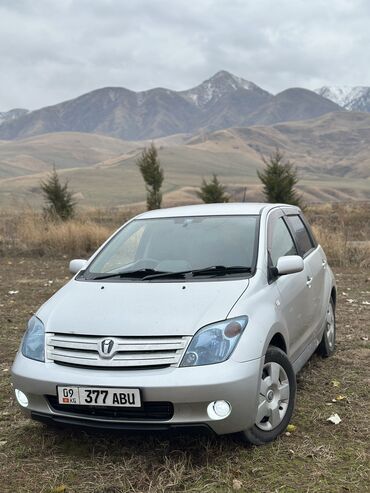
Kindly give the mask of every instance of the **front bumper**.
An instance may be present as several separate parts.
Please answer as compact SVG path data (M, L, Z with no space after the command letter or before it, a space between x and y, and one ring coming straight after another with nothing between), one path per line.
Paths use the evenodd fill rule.
M206 426L218 434L232 433L248 429L254 424L258 399L258 389L263 362L263 358L241 363L230 359L223 363L206 366L183 368L169 368L150 370L130 370L120 371L83 369L64 366L53 363L42 363L31 360L18 353L12 368L12 379L14 388L19 389L27 395L29 403L28 408L21 408L27 415L35 419L66 424L104 428L165 429L172 427L193 426ZM57 396L57 385L140 388L143 402L169 402L173 404L173 416L168 420L105 418L79 414L53 409L46 396ZM227 400L233 408L227 419L212 420L207 413L207 405L214 400Z

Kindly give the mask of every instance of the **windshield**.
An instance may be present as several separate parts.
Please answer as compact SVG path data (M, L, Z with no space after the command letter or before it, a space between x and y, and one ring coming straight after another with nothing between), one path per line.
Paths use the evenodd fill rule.
M258 216L199 216L195 217L182 217L134 220L118 232L97 256L87 270L78 277L90 280L108 278L115 280L138 280L163 279L169 275L176 278L173 274L192 275L198 279L217 275L228 276L246 276L246 273L254 270L256 259Z

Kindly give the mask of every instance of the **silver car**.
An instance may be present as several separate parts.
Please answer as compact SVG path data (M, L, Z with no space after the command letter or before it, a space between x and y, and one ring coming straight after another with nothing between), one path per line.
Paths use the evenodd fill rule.
M160 429L201 426L220 434L239 432L251 443L262 444L271 441L284 431L292 416L296 391L296 374L317 349L325 358L334 352L336 287L334 277L322 248L317 243L300 209L282 204L234 203L190 206L152 211L137 216L124 225L88 260L73 260L69 265L75 276L40 308L30 320L12 369L12 380L16 398L23 411L32 418L47 423L118 429Z

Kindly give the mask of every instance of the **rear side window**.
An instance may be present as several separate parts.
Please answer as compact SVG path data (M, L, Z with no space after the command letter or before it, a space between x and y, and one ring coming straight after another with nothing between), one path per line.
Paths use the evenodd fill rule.
M305 256L315 246L301 218L297 215L293 215L287 217L288 222L294 232L299 252L301 256Z
M297 251L295 246L291 235L283 219L281 217L276 220L274 225L271 240L271 244L270 255L272 264L275 268L277 263L278 258L283 256L290 255L297 255Z

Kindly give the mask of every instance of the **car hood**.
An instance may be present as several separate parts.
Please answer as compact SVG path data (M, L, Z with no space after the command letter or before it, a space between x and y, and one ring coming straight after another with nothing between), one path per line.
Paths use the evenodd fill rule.
M238 280L182 282L87 282L72 280L61 289L40 308L37 315L44 323L47 332L55 332L109 336L192 335L201 327L210 323L225 319L233 306L249 284L249 279Z

